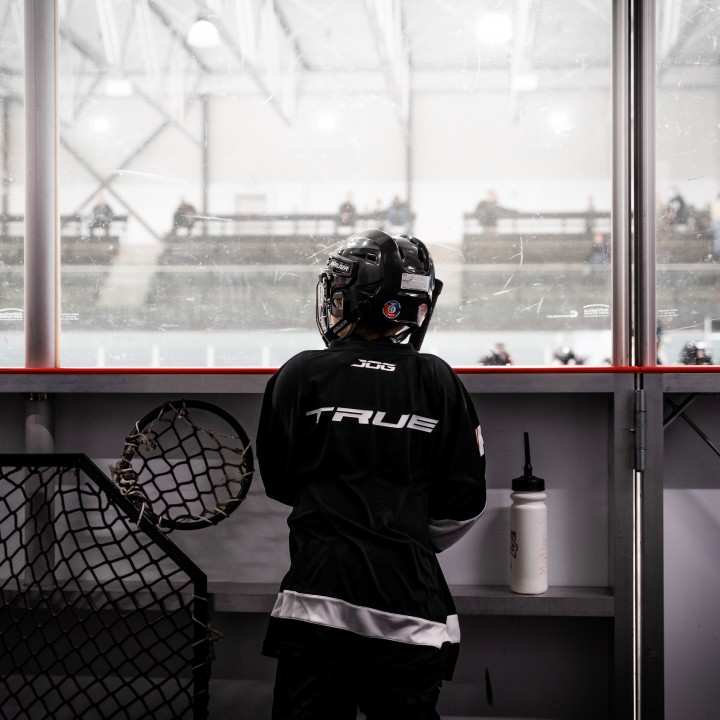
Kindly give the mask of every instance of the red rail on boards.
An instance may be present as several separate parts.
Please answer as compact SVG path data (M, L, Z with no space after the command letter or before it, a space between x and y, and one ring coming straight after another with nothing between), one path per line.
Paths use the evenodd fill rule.
M720 366L696 366L674 365L650 366L588 366L582 365L557 367L541 366L457 366L453 369L459 374L571 374L604 373L629 374L652 373L720 373ZM121 367L85 368L14 368L0 368L0 374L101 375L131 375L135 374L152 375L196 374L201 375L250 375L257 374L261 375L274 373L278 367L225 367L221 368L191 367L144 368L138 367L125 368Z

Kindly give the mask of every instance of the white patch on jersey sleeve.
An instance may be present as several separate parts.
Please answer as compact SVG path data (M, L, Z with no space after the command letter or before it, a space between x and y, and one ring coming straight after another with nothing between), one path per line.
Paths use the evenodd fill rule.
M436 520L430 519L429 528L430 541L433 548L436 552L441 552L450 547L462 538L472 527L482 514L482 511L478 516L465 520Z

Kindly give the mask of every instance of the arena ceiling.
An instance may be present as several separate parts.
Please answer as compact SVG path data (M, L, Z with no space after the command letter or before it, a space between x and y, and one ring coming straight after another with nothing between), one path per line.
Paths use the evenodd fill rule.
M420 74L471 73L477 76L505 75L505 82L531 90L552 74L588 82L578 70L601 69L607 71L612 61L611 25L612 0L58 0L62 70L87 89L107 78L124 78L149 92L168 75L182 71L187 92L229 90L233 78L252 78L256 88L270 96L301 92L304 82L324 74L370 72L384 75L389 92L402 94ZM709 69L717 82L720 0L658 0L658 63L661 73L684 71L681 82L705 84ZM7 0L0 5L0 94L22 93L22 0ZM209 19L218 29L219 45L201 48L188 43L189 28L200 17ZM484 31L492 36L508 32L501 42L477 38ZM492 29L492 14L504 16L505 27ZM208 77L223 78L223 84L209 82Z

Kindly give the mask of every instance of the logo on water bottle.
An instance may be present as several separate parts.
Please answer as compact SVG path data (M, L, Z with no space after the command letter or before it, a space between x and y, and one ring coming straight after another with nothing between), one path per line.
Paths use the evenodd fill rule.
M518 545L517 542L517 535L515 531L511 530L511 544L510 548L511 554L513 558L517 558Z

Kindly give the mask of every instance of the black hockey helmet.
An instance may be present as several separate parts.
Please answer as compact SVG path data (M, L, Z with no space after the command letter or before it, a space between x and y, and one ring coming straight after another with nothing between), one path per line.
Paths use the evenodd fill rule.
M380 230L375 229L350 236L330 257L318 281L316 317L319 330L327 346L351 336L360 321L378 325L395 323L406 327L392 338L398 343L409 337L412 344L419 349L442 284L435 276L433 261L424 243L415 237L405 235L391 236ZM334 325L331 320L333 316L336 320Z
M712 365L712 357L707 347L706 343L700 341L698 342L688 342L682 347L680 358L680 363L686 365Z

